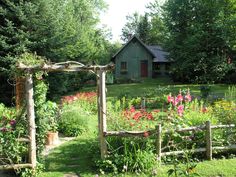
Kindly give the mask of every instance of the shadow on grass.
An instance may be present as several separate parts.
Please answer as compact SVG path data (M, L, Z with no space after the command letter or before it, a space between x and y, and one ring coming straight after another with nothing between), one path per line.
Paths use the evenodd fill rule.
M79 138L72 141L70 141L64 144L57 148L56 148L47 156L45 161L46 171L54 172L73 173L77 174L78 176L85 173L90 173L95 171L93 159L94 158L94 154L99 154L98 143L94 138Z

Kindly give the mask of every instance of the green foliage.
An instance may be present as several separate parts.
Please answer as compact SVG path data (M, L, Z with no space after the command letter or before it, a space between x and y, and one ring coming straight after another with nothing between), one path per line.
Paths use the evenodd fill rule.
M35 106L35 117L36 117L35 121L37 126L36 130L37 134L36 135L37 149L37 153L39 156L44 149L46 139L46 135L48 131L56 131L58 126L57 120L58 116L58 109L56 103L51 102L46 100L46 96L48 88L47 84L44 83L44 80L40 79L35 79L34 90L35 90L34 94Z
M59 125L59 131L63 133L64 135L69 136L77 136L87 131L88 129L89 120L88 117L90 115L91 107L87 104L82 104L78 101L76 102L68 105L64 105L62 111L60 118Z
M167 176L172 176L176 177L181 176L189 177L194 176L200 176L199 174L195 172L196 170L197 164L198 163L194 162L193 158L190 157L192 156L191 152L185 151L183 155L183 160L185 161L184 166L180 166L181 162L176 158L173 159L173 165L174 167L168 170L167 174L169 175Z
M37 163L37 165L35 169L26 168L21 170L19 173L20 175L20 177L36 177L40 174L41 174L44 169L44 165L39 163Z
M13 67L21 57L22 58L21 54L26 52L33 53L44 57L53 62L61 62L67 60L76 60L88 64L92 64L92 62L105 64L109 62L111 54L116 49L116 45L110 44L109 39L110 33L105 27L99 28L97 27L99 22L99 14L106 9L106 3L102 0L93 0L89 1L83 0L76 1L70 0L66 2L59 0L20 1L11 2L12 1L8 0L1 2L0 15L0 46L1 50L0 57L0 74L1 90L4 90L6 97L2 98L2 93L0 99L10 104L12 100L6 99L12 97L13 93L13 87L9 85L9 77L11 77L10 83L14 82L16 68ZM79 75L72 76L76 79L71 79L72 77L65 74L60 74L64 76L61 79L53 75L48 80L50 85L53 85L55 80L62 85L68 86L72 90L67 90L65 87L58 91L56 90L61 88L57 83L55 87L50 87L50 94L56 93L57 94L66 93L62 91L69 91L79 89L73 84L77 83ZM26 53L24 56L25 59L32 57Z
M115 138L109 138L108 143L109 141L109 147L110 149L113 153L112 154L107 156L105 160L98 160L96 163L101 172L104 173L111 172L115 174L119 172L125 173L128 172L135 172L136 174L137 175L153 171L157 164L156 158L154 153L152 152L154 151L153 147L149 141L147 140L142 140L138 138L131 138L133 139L127 138L117 138L113 137Z
M225 99L229 101L235 101L236 99L236 86L229 86L227 91L225 93Z
M139 39L146 44L151 45L158 45L163 44L166 35L165 34L166 30L162 20L160 16L160 13L155 11L155 8L159 8L160 7L157 1L156 3L150 3L147 7L150 12L143 15L141 15L137 12L136 12L131 15L127 15L126 18L126 23L122 29L122 32L121 39L126 42L130 39L131 35L135 35L140 38Z
M17 141L17 138L23 136L25 132L22 129L19 118L17 118L17 114L15 110L12 108L8 108L6 107L2 104L0 104L0 165L16 163L21 163L26 160L27 147L26 144L21 142Z
M224 124L233 124L231 123L235 124L236 122L236 108L235 110L236 103L232 101L231 101L221 100L223 101L219 101L215 102L214 106L213 107L213 113L218 119L218 120Z
M235 0L227 1L228 0L218 1L213 0L211 1L198 0L192 1L175 1L167 0L163 8L164 12L163 14L166 27L167 27L169 36L166 42L166 46L170 53L170 57L175 61L172 72L175 79L184 82L196 82L200 83L217 82L221 81L234 67L234 63L228 62L228 58L231 58L234 48L232 44L235 43L236 38L231 36L235 33L235 28L232 28L232 22L235 21Z

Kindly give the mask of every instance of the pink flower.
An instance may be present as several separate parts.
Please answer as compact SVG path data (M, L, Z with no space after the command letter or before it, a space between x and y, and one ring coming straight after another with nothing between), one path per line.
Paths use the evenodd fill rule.
M0 127L0 131L5 132L7 131L7 128L5 127L1 128Z
M177 106L179 102L179 101L178 97L175 97L174 101L171 103L175 106Z
M169 104L170 103L174 102L174 97L171 96L171 94L167 96L167 100Z
M185 96L185 100L188 102L191 102L192 100L192 98L190 94L189 93Z
M179 115L179 116L183 116L184 109L184 105L179 105L177 109L177 111Z
M183 97L181 93L179 93L177 97L178 101L181 101L179 102L183 101Z

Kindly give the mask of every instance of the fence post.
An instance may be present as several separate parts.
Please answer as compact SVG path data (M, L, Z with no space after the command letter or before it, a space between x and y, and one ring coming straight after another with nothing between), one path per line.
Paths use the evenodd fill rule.
M206 126L205 124L206 130L206 135L205 133L206 139L206 156L208 160L212 160L212 138L211 125L210 121L206 121Z
M29 137L30 141L29 146L29 161L32 165L33 170L36 166L36 160L37 162L36 155L36 134L35 117L34 103L33 94L33 83L32 74L28 73L26 77L25 84L26 93L27 111L27 116L29 133Z
M104 135L104 131L105 132L107 131L106 116L107 111L106 110L106 86L105 81L106 75L106 71L102 70L100 70L99 73L99 104L100 102L99 111L100 115L99 128L100 139L101 153L101 158L104 159L106 154L107 154L107 147L106 140Z
M141 109L145 109L146 107L146 100L143 96L141 99Z
M161 162L161 133L162 131L161 124L158 124L156 127L156 131L157 135L156 144L157 158L158 161Z

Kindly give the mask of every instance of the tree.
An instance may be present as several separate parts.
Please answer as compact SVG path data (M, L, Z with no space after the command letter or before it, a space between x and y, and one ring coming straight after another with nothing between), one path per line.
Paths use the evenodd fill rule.
M136 12L131 15L127 15L126 17L126 21L127 21L123 28L122 27L122 31L121 40L123 40L125 42L126 42L130 39L131 35L137 34L138 32L138 28L140 21L141 15Z
M225 76L232 68L231 64L227 64L227 60L230 56L233 49L231 44L235 42L235 37L231 37L235 33L235 29L232 29L232 25L229 26L231 20L228 20L233 16L235 16L235 6L232 1L224 0L221 1L217 0L208 0L210 1L198 0L189 1L181 0L174 0L176 1L167 0L163 8L164 10L164 20L169 32L169 37L166 44L170 53L170 57L175 60L175 65L173 69L173 73L177 79L181 79L182 81L208 82L216 82L222 80Z
M166 37L166 29L162 20L160 10L159 12L160 6L158 2L159 1L154 1L154 3L148 3L147 8L148 12L143 15L141 15L136 12L134 14L126 16L126 23L122 29L122 33L121 38L124 42L127 42L131 35L137 35L145 44L152 45L163 45L164 41Z
M58 62L68 60L82 61L86 63L92 62L95 56L97 57L103 46L98 44L99 41L107 41L97 34L104 29L97 29L97 25L99 22L99 13L104 10L106 6L103 0L70 0L66 1L62 0L43 0L23 1L19 0L15 1L8 0L0 1L0 42L0 75L2 90L4 93L0 95L5 95L7 100L13 95L11 87L8 83L7 79L11 76L14 80L14 72L12 72L11 67L13 65L17 62L17 56L25 52L35 52L39 55L44 56L54 62ZM5 91L11 91L8 93ZM61 80L63 83L64 79Z
M156 0L154 2L150 2L146 7L148 12L147 13L150 19L150 23L149 40L149 44L154 45L160 45L164 47L165 41L168 36L168 33L165 25L163 21L162 11L160 1Z

